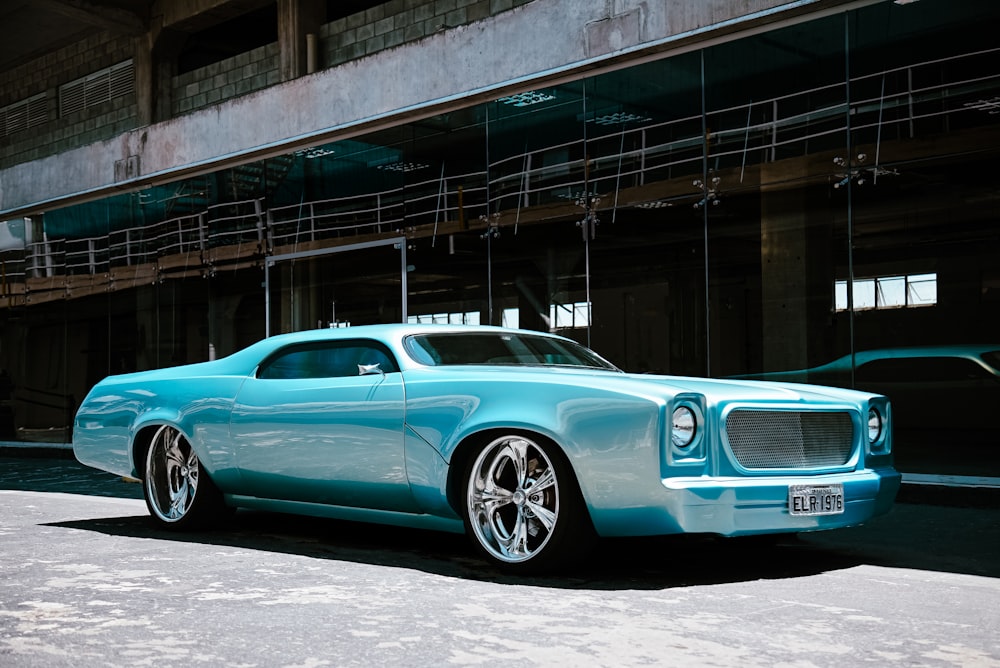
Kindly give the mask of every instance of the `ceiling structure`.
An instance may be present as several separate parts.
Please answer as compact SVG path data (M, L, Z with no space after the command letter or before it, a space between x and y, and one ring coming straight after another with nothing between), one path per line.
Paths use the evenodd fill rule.
M3 38L0 42L0 70L10 69L53 50L104 31L120 34L138 36L148 29L150 11L153 4L152 0L5 0L0 6L0 24L3 28Z
M104 31L127 36L138 36L148 32L158 15L175 30L191 34L243 17L253 22L254 12L275 5L274 0L200 0L173 5L162 4L173 0L3 0L0 4L0 27L4 33L0 44L0 71L10 69L54 50ZM326 0L325 11L328 20L370 8L385 0Z

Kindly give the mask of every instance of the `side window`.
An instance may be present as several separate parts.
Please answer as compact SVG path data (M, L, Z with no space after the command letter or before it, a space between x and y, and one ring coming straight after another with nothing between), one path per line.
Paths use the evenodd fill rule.
M359 376L379 370L386 373L397 372L398 368L391 354L382 345L372 341L341 341L292 345L276 352L263 362L256 376L261 379L310 379Z

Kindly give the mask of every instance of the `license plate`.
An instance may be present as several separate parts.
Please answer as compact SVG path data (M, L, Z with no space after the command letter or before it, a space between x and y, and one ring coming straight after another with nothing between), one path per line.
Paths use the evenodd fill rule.
M815 516L840 514L844 512L843 484L807 485L790 485L788 498L789 514L796 516Z

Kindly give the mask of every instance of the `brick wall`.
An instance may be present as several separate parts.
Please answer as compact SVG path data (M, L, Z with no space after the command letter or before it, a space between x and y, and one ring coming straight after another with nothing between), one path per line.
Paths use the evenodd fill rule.
M47 122L23 131L0 137L0 168L37 159L94 142L109 139L135 127L137 123L136 96L132 94L59 118L59 86L132 58L134 54L133 40L126 38L108 38L105 33L75 43L9 70L0 72L0 108L41 93L46 92Z
M321 51L320 68L328 68L389 48L420 39L445 29L474 22L527 3L532 0L393 0L324 25L320 32ZM173 84L172 114L176 116L277 84L280 80L280 55L278 43L273 43L208 66L175 77Z
M272 43L207 66L176 76L173 82L172 114L176 116L277 84L280 80L279 64L280 56L278 43Z
M320 38L322 46L320 67L327 68L389 48L421 39L443 30L475 22L528 3L532 0L392 0L386 3L327 24L321 29Z

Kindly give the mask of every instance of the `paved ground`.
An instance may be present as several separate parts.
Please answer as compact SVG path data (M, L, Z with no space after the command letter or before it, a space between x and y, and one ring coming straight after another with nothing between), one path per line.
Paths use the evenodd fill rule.
M127 483L121 478L81 465L66 452L53 452L45 456L18 457L0 455L0 489L42 491L142 499L141 486L135 482Z
M862 527L807 535L774 545L686 537L606 541L577 572L545 578L513 578L496 573L476 558L463 536L261 513L239 512L228 529L198 534L172 534L149 525L139 485L80 466L70 458L0 458L0 666L27 667L194 664L234 666L513 665L635 666L663 665L831 667L896 665L1000 668L1000 509L977 496L969 506L951 495L948 505L900 502L891 513Z

